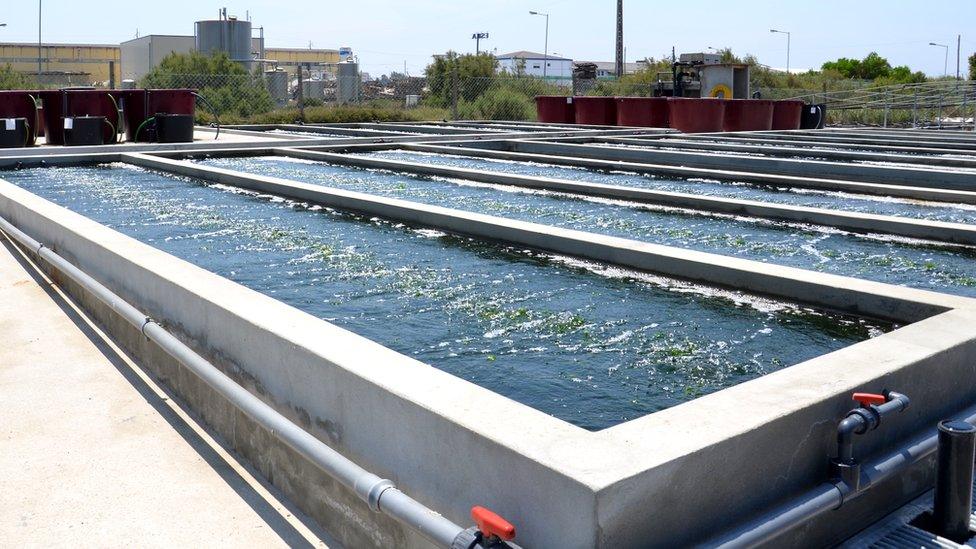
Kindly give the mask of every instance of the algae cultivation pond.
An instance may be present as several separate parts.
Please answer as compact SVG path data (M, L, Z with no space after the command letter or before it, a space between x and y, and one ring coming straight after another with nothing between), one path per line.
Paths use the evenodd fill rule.
M976 205L951 204L800 188L771 187L764 185L706 180L695 178L688 179L623 172L605 172L555 165L481 158L459 155L439 154L398 150L356 154L362 156L508 173L531 176L550 177L620 186L624 186L761 201L782 204L962 223L976 224Z
M637 203L494 185L332 165L324 163L278 157L204 159L201 164L261 175L271 176L528 221L801 268L823 272L976 297L976 274L972 266L976 251L973 247L933 244L885 235L857 235L831 228L719 215L697 215L684 211Z
M684 402L872 337L893 328L885 323L819 312L771 300L668 280L650 275L502 246L188 179L169 176L120 164L87 167L30 169L4 172L2 178L146 243L436 367L586 429L600 429Z

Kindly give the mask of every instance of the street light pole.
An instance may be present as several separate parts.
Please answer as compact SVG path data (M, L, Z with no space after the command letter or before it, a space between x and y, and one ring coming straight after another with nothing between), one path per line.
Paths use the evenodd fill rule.
M770 33L778 33L787 35L787 58L786 71L789 76L790 73L790 59L791 37L791 33L788 31L783 31L774 29L770 29Z
M41 39L42 9L42 0L38 0L38 59L37 80L37 84L39 88L41 84L42 62L42 43Z
M928 45L933 46L941 47L945 49L944 72L944 77L947 76L947 70L948 56L949 46L947 45L939 44L931 41Z
M548 38L549 18L549 14L540 12L530 11L529 13L532 15L544 16L546 21L545 28L545 36L543 72L543 78L547 80L548 54Z

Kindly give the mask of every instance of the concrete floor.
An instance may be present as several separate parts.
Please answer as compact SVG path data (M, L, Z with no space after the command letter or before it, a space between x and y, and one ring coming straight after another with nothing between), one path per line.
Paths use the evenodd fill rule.
M7 241L0 235L0 380L0 531L0 546L262 546L328 546L317 526L237 460L117 348Z

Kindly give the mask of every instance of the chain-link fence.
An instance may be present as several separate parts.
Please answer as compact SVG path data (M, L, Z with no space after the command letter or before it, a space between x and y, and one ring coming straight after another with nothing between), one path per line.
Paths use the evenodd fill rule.
M198 111L199 122L211 122L215 113L223 123L350 122L375 121L453 119L535 120L535 97L542 95L571 96L628 96L647 97L665 94L667 75L631 75L623 79L591 79L516 77L501 75L490 77L472 77L449 71L436 76L387 78L363 82L359 75L343 76L321 72L311 79L307 70L293 69L250 74L227 75L211 74L168 74L156 71L134 83L141 88L196 88L206 101ZM830 124L865 124L884 126L923 126L971 123L976 109L976 82L948 80L878 87L867 82L851 80L821 84L821 89L763 87L759 81L752 83L752 90L769 99L799 98L811 103L826 103ZM37 87L31 75L23 75L10 82L0 81L0 87ZM49 88L67 84L59 81L46 83L42 87Z
M976 111L976 82L944 79L922 83L867 87L851 90L831 91L809 94L798 94L794 97L808 102L826 104L830 123L849 125L905 126L915 127L930 126L942 127L948 125L959 126L972 124Z

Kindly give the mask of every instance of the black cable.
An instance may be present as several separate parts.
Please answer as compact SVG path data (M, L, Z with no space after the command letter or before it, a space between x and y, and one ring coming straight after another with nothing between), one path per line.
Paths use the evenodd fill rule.
M215 140L219 138L220 124L219 118L216 110L210 102L203 96L195 92L191 92L193 96L194 96L204 102L204 103L209 109L214 118L216 126L216 131ZM212 126L215 124L211 124Z

